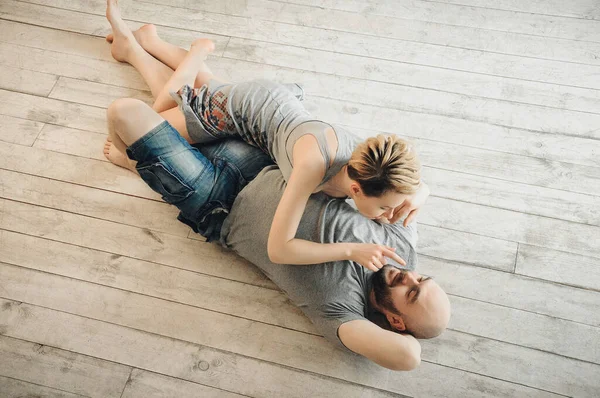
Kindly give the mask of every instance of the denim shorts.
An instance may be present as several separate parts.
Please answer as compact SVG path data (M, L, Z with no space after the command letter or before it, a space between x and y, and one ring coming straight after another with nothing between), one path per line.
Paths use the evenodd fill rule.
M127 150L128 157L138 162L136 168L142 178L152 189L160 194L164 201L177 207L181 211L177 219L188 225L196 232L206 237L208 241L218 240L222 223L229 212L237 195L247 183L253 179L264 167L273 164L269 156L259 149L249 145L240 140L229 139L193 147L165 120L130 146Z

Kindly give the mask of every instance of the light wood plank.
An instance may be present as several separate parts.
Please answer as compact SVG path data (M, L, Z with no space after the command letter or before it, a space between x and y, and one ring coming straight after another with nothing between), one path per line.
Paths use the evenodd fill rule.
M590 306L599 300L600 295L592 292L571 292L573 297L562 299L571 289L508 274L489 271L478 271L461 264L446 264L440 260L425 259L419 267L426 272L436 270L433 274L452 297L452 304L468 314L484 314L490 322L477 322L477 316L454 315L452 323L453 329L539 349L593 362L600 362L600 352L589 348L600 332L597 327L589 326L591 322L597 322L594 316L587 318ZM4 231L0 231L4 243L0 247L4 261L33 269L69 277L192 306L312 334L319 335L313 326L281 293L242 284L194 274L124 257L117 258L113 255ZM528 335L524 336L520 328L515 328L513 323L501 328L497 324L498 319L520 319L523 325L528 325ZM556 341L554 337L557 329L577 338ZM556 319L557 315L572 319L584 318L587 325ZM463 281L473 280L472 275L485 282L471 286ZM478 302L483 298L502 306ZM17 249L26 247L36 248L24 253ZM517 309L537 310L537 315ZM46 261L38 261L44 252ZM558 298L549 301L546 296ZM469 300L462 297L471 297L477 300ZM452 271L457 275L452 279ZM455 280L463 282L458 285ZM503 289L505 285L512 288Z
M589 240L589 236L600 236L600 227L575 223L479 205L434 197L430 197L427 206L423 208L420 219L423 223L431 225L464 231L507 240L520 242L600 258L600 241Z
M82 12L69 11L53 7L56 3L50 2L47 7L10 0L4 0L0 5L0 11L4 20L0 22L0 31L3 35L0 41L10 42L14 44L20 44L35 48L66 52L75 55L97 57L101 51L104 60L115 62L106 50L109 46L103 39L112 31L104 14L106 5L104 2L90 3L85 4L87 8L93 7L98 10L97 15L91 14L87 9ZM214 41L216 46L214 56L220 56L228 43L229 37L215 34L187 29L179 29L161 25L158 30L161 35L170 42L183 48L189 49L191 42L200 35L207 37ZM85 36L72 36L68 31L75 32L99 37L90 48L87 43L89 38ZM143 23L127 20L128 26L133 30L138 29ZM17 22L30 24L27 33L21 33L21 28Z
M559 61L541 60L530 58L419 43L400 41L342 32L332 34L329 30L238 17L216 13L196 12L182 8L136 2L123 2L121 6L122 13L132 19L183 28L198 26L222 35L277 43L282 45L307 47L356 55L436 67L531 80L588 88L600 88L597 77L600 70L598 66L580 64L577 68L568 68L569 64ZM105 10L98 11L90 10L88 3L77 0L33 0L34 3L50 4L62 8L97 12L103 15Z
M495 80L489 76L432 68L428 66L412 65L395 62L311 49L287 46L244 39L232 38L224 56L231 58L283 67L288 67L322 73L328 73L350 78L361 79L447 91L466 95L523 102L524 100L512 94L523 94L524 83L519 82L516 87L510 79ZM588 125L576 120L569 120L569 129L564 122L557 121L558 127L538 120L536 121L520 118L522 124L518 127L532 128L531 123L538 123L537 131L560 132L594 138L599 136ZM458 106L455 110L448 110L449 115L460 115L463 110ZM485 114L489 114L491 104L483 106ZM596 118L595 114L582 115L582 118ZM556 86L555 90L563 91L561 87Z
M63 53L0 42L0 66L17 64L23 69L50 74L67 76L76 78L121 85L126 87L147 90L148 87L140 75L130 65L117 63L113 61L101 60ZM103 51L110 51L107 45ZM97 37L96 41L103 40Z
M570 17L588 19L600 19L600 6L595 0L580 0L565 2L558 0L551 0L524 2L516 0L503 0L499 1L485 0L440 0L440 2L445 3L465 5L513 11L546 15L566 16Z
M43 150L58 152L101 161L108 162L104 154L104 147L107 138L107 134L98 133L82 130L68 128L68 127L46 124L41 130L33 146L34 147Z
M597 196L576 193L567 191L511 182L459 172L437 169L433 167L424 167L422 173L424 181L430 186L434 196L449 198L472 203L476 203L499 208L591 225L600 226L600 202Z
M17 201L60 210L147 229L171 234L182 237L187 237L190 228L177 220L178 209L165 203L123 195L107 191L62 182L39 177L0 169L0 197Z
M510 154L452 144L416 139L414 141L418 146L419 155L423 161L423 164L452 171L492 178L551 189L563 190L581 194L600 196L600 168Z
M150 92L111 85L102 84L63 77L60 77L52 91L48 96L52 98L64 100L69 100L73 98L77 98L76 102L99 107L106 108L117 98L133 98L141 100L151 106L154 101Z
M50 151L0 142L0 168L37 176L44 177L115 192L119 192L160 201L160 196L153 191L136 175L130 171L113 165L107 162L67 155Z
M31 398L35 397L54 398L69 398L86 397L83 395L75 394L30 383L11 378L0 376L0 389L1 390L4 398Z
M131 369L126 366L109 362L40 344L7 337L3 335L0 339L0 350L3 359L0 363L0 375L15 378L28 382L91 397L119 397L125 385ZM19 317L28 315L28 307L15 302L8 302L3 300L2 314L11 313ZM3 316L3 325L8 319ZM6 324L1 329L6 330Z
M358 13L266 0L248 0L241 2L237 0L224 0L217 3L206 0L149 0L150 3L176 6L196 10L222 13L296 25L307 26L339 31L364 34L410 41L509 54L591 64L599 64L600 60L593 56L600 51L600 44L585 42L498 31L404 19L400 19L385 15L373 15Z
M45 124L42 123L4 115L0 115L0 140L5 142L29 146L32 145L40 133Z
M109 252L114 254L162 264L266 287L274 288L273 284L255 267L235 255L215 245L125 225L35 206L0 199L0 228L94 249Z
M5 54L0 51L3 57L2 64L2 74L0 74L0 89L15 91L42 96L47 96L56 82L58 77L52 74L44 73L23 69L20 64L27 64L27 62L17 58L9 57L10 61L4 59ZM13 66L18 64L18 67Z
M436 259L422 256L420 268L424 271L433 273L453 296L455 314L453 326L456 330L424 346L426 361L432 360L459 370L424 362L420 370L410 375L401 391L416 396L448 396L448 389L458 396L482 396L486 395L517 396L546 395L540 388L575 396L594 396L597 370L591 363L574 361L559 355L597 362L599 354L594 345L600 323L595 314L599 303L597 291L576 288L567 285L576 285L593 289L597 273L587 270L595 266L596 248L593 237L598 235L596 230L585 224L597 225L597 205L594 201L596 189L598 142L595 129L600 101L600 91L511 79L503 79L471 73L479 68L499 68L503 61L531 58L549 58L568 62L527 61L525 65L533 66L529 72L521 65L508 65L508 73L527 73L537 79L557 79L568 74L568 70L578 66L567 61L598 64L597 43L586 42L590 32L595 35L598 30L576 30L583 25L572 24L569 18L541 18L532 23L540 23L538 27L524 25L518 28L551 35L574 34L577 41L491 30L496 28L514 31L518 24L511 20L485 21L486 18L513 18L522 22L532 22L531 16L521 12L505 13L473 7L461 7L433 2L407 0L381 5L377 2L340 2L320 1L313 6L305 7L276 2L227 0L218 3L201 16L187 10L147 5L133 5L148 12L151 20L176 21L182 11L190 14L188 21L199 20L217 13L223 14L204 25L217 33L228 29L253 45L254 39L278 42L290 48L277 50L272 57L275 65L232 59L215 59L211 66L224 64L224 75L236 77L236 69L241 81L247 76L279 76L280 81L293 81L308 82L308 105L328 109L350 124L371 128L374 124L380 126L369 130L369 134L379 131L396 132L397 127L378 120L370 120L368 115L382 107L387 109L378 114L393 120L401 120L412 113L420 114L411 126L421 127L418 145L430 148L425 171L427 180L440 198L433 197L427 208L439 198L445 201L440 211L450 211L454 214L435 214L428 220L421 217L421 244L425 246L425 252L440 257ZM43 329L31 319L26 333L40 336L44 339L57 338L61 344L71 345L72 333L82 333L83 337L70 347L104 354L103 349L123 351L108 353L113 358L127 358L128 352L141 368L163 361L159 366L167 368L178 359L174 369L186 374L198 364L193 355L170 351L181 347L168 338L163 340L165 348L155 349L157 340L146 340L147 332L136 335L142 342L131 347L124 346L122 336L130 336L127 328L115 329L115 334L105 333L104 322L80 324L76 315L74 318L60 318L59 321L78 326L66 333L65 326L57 322L42 322ZM128 240L133 230L106 228L105 224L86 223L88 217L78 216L73 219L56 210L14 206L0 200L2 214L0 223L37 236L14 245L24 251L37 240L50 241L39 236L71 242L86 245L94 240L91 233L83 233L83 238L76 236L87 228L105 228L100 237L100 250L105 250L104 258L114 251L112 247L118 247L117 251L127 254L130 245L147 244L161 255L163 249L148 236L141 238L134 233L133 243ZM7 29L0 20L0 32L10 45L36 47L49 52L33 58L35 62L26 61L29 50L23 50L21 58L32 70L21 69L21 75L35 71L37 61L44 69L44 55L52 62L64 62L66 73L77 79L84 61L70 69L67 64L72 61L63 54L91 59L90 64L103 59L116 67L121 67L111 60L109 52L95 55L105 45L100 37L93 45L89 37L63 32L52 34L57 30L32 27L30 31L19 23L7 22ZM127 187L128 179L122 179L114 185L114 177L94 166L95 162L84 163L69 160L75 156L57 154L40 156L49 151L19 151L18 146L0 144L0 149L13 150L17 155L8 152L0 162L29 173L38 170L60 180L73 179L85 184L99 184L96 188L113 190L119 192L157 199L151 192L131 180L133 188ZM443 55L462 54L463 58L446 61L455 66L469 59L476 65L464 70L470 72L463 75L454 73L441 75L435 68L419 73L420 66L405 72L414 74L400 81L405 87L384 81L393 81L396 70L387 68L385 61L361 62L354 56L330 62L331 52L308 54L308 63L297 62L295 45L307 46L299 41L302 32L316 32L316 40L307 47L365 55L365 44L374 43L374 34L384 36L392 49L407 51L401 54L390 53L394 59L412 59L424 64L439 63ZM57 9L52 6L72 7L63 1L58 3L41 0L50 7L41 7L20 2L10 2L11 7L0 6L0 12L6 11L2 18L18 19L20 14L31 23L51 26L56 29L77 30L98 35L106 33L108 25L104 19L102 2L92 3L77 1L73 7L81 7L82 13ZM41 145L56 146L53 150L99 158L98 153L77 142L88 134L100 139L105 131L104 123L91 128L84 125L71 125L73 113L64 118L68 122L47 120L45 115L30 118L34 123L46 123L47 141ZM295 373L276 373L290 364L285 358L283 367L271 364L277 375L265 377L265 386L248 388L251 396L294 396L299 391L305 392L303 385L313 383L317 384L322 376L300 381L289 388L293 393L279 390L264 392L272 384L280 384L295 378ZM195 302L187 288L181 294L166 278L161 286L153 276L146 282L138 282L141 286L134 285L133 269L127 268L127 284L132 291L144 289L147 295L155 289L168 300L189 300ZM198 279L195 258L186 271L157 265L149 250L142 253L146 262L124 257L122 261L133 261L141 268L142 264L154 266L161 276L173 278L180 284L187 273L201 286L208 283L210 279ZM76 87L77 81L73 81L74 99L92 95L85 102L96 100L95 106L106 106L111 94L99 84L88 91L84 86ZM247 368L245 372L224 372L225 377L254 380L261 372L273 374L273 370L265 368L265 362L255 359L256 366ZM200 251L182 255L177 259L181 264L193 255L217 256L224 252L206 246ZM83 172L77 174L67 169L81 164L88 173L100 170L98 182L88 182ZM421 50L414 44L391 45L399 35L416 35L407 41L430 43ZM106 282L89 281L104 284L119 283L119 270L99 272L106 277ZM331 395L331 391L339 391L336 384L329 384L330 390L319 387L307 392L317 396ZM512 272L516 259L517 267L524 263L524 273L531 276L514 275L480 267L488 267ZM62 106L43 102L41 107L47 114L62 113ZM24 120L29 118L26 113L35 106L26 105L22 114L7 112L5 116ZM318 6L354 7L363 14L336 11ZM71 101L66 84L55 91L56 96L64 96L61 102ZM230 15L251 16L254 20L231 27L236 20ZM249 47L233 51L231 56L247 59L246 53L255 51ZM223 256L218 260L207 260L215 265L239 260L234 256ZM471 50L449 48L435 53L439 45L454 47L459 40L469 45L461 46ZM56 164L18 165L28 160L51 160ZM479 225L478 221L462 220L479 216L488 217L489 226ZM577 263L571 276L563 277L565 264ZM210 7L210 2L202 0L197 4L184 4L187 8ZM333 65L347 75L335 77L326 69ZM351 370L333 369L349 377L361 366L355 364ZM247 358L237 353L226 357L236 364ZM54 279L39 278L37 288L51 285ZM443 122L452 119L466 119L464 124L447 122L452 128L447 131ZM368 41L360 41L352 49L347 39L369 37ZM381 58L388 57L382 47L375 46L375 56ZM560 220L540 221L540 216L569 220L580 224L568 223ZM322 105L317 97L325 97L325 101L337 101L340 105ZM240 300L242 289L231 292L231 301ZM187 353L206 352L207 348L196 345ZM509 57L488 54L502 51L523 57ZM106 83L127 86L126 77ZM435 122L420 116L428 114L443 116ZM26 91L26 81L8 90ZM192 30L173 29L190 37L197 34ZM542 158L543 162L529 162L522 163L525 157ZM360 392L354 391L349 396L369 395L371 388ZM570 250L571 239L578 255L556 250ZM447 259L465 261L479 267L453 263ZM287 352L295 352L301 348L281 349L280 358ZM421 15L424 21L404 19L416 14ZM480 210L481 204L505 209ZM361 104L342 103L353 98L360 98ZM49 330L63 332L62 336L47 336ZM457 199L465 203L456 206L445 198ZM90 312L82 306L80 312L83 317L90 317ZM358 66L344 69L343 62L353 62ZM224 19L228 19L233 22L210 28ZM377 14L393 5L397 10L388 10L385 16ZM484 51L480 61L472 58L478 51ZM554 67L561 69L555 76L548 76ZM352 115L353 106L366 113ZM57 223L59 231L50 231L51 223ZM500 0L499 9L513 0ZM181 377L170 368L168 377ZM214 312L218 308L220 304L209 301ZM560 109L591 112L592 116L583 112L564 112ZM165 9L166 19L154 11ZM516 254L517 243L526 255ZM279 312L289 315L285 308L294 308L287 304ZM98 313L100 306L92 306L92 315ZM539 390L532 390L518 384L536 386ZM556 337L566 335L573 337L564 341ZM552 250L536 246L541 241ZM220 286L236 286L242 284L231 282ZM80 256L74 255L83 265L87 262ZM249 329L253 333L261 329L259 325ZM521 361L512 366L506 366L517 358ZM60 299L64 303L69 302L65 293ZM444 15L426 14L446 10ZM489 41L489 48L476 48ZM381 382L376 385L388 389L388 384ZM264 337L252 337L258 342L264 342ZM5 52L6 57L17 60L11 53ZM572 56L569 60L569 43L572 44ZM447 36L447 43L439 42L442 36ZM361 28L352 24L362 22L366 25ZM536 76L537 65L544 72ZM59 273L59 264L53 264L55 272ZM132 352L141 346L146 352ZM203 244L179 237L198 246ZM461 159L458 154L466 152L466 159ZM570 163L580 166L589 166L572 169ZM447 22L427 22L439 18ZM322 65L322 69L316 69L311 63ZM164 269L171 269L173 273L160 273ZM57 329L48 329L47 325L58 325ZM507 209L517 211L518 216L512 215ZM483 375L503 379L494 381ZM464 17L459 13L470 14L470 20ZM83 295L83 289L77 286L76 291ZM250 33L241 31L249 27L253 29ZM141 254L137 247L133 249L135 255ZM492 66L489 60L501 60ZM61 139L61 131L70 139ZM23 184L17 184L24 196ZM77 252L83 248L70 245ZM474 27L458 26L463 22ZM158 233L159 240L168 235ZM434 141L442 141L445 145L439 146ZM181 321L182 317L176 317L174 324ZM408 87L414 84L428 88ZM389 112L387 108L396 110L402 113ZM532 3L521 7L537 7ZM26 154L25 158L18 158L17 154ZM574 238L557 234L573 234ZM115 299L112 308L119 308ZM556 26L549 30L551 20ZM98 13L88 18L90 11ZM380 92L387 100L377 97ZM580 84L578 80L572 79L573 84ZM18 235L6 231L16 239ZM582 281L588 273L589 281ZM232 316L237 319L241 316L236 313ZM295 27L284 29L285 24ZM383 81L363 80L376 78ZM145 316L138 312L137 319ZM543 267L544 261L552 265ZM103 179L109 182L102 187ZM546 239L551 233L557 236ZM327 13L332 21L327 23ZM139 92L134 90L127 93L135 94ZM28 101L16 102L17 106ZM533 165L533 172L526 167ZM183 265L172 263L175 268ZM269 317L267 310L262 317ZM305 0L289 0L300 3ZM299 14L295 18L291 10ZM44 258L37 250L38 258ZM31 291L37 286L30 284ZM85 207L83 202L75 205ZM348 382L338 381L342 386ZM24 215L27 210L33 215ZM85 282L73 281L76 285ZM210 363L210 372L215 367ZM260 19L271 23L260 23ZM460 379L458 383L449 379ZM52 169L44 172L43 167Z
M134 369L121 398L195 398L199 396L209 398L232 398L245 396L191 382L146 371Z
M459 369L464 368L477 373L492 374L497 377L569 396L592 397L598 390L598 382L588 380L600 371L600 365L587 363L536 350L529 349L467 334L448 331L438 338L422 341L423 356L444 362Z
M0 90L0 114L39 122L62 125L68 127L82 129L95 132L106 133L106 110L101 108L67 102L36 96L3 90Z
M501 239L497 239L449 228L442 228L422 223L422 216L419 220L419 232L418 253L446 259L452 261L458 261L488 268L509 272L514 270L517 243Z
M558 318L596 327L600 326L600 314L593 310L600 301L600 294L594 291L579 289L518 275L475 267L456 262L451 262L422 255L419 260L419 272L433 276L448 293L453 295L507 307L524 310L554 318ZM566 340L563 344L571 344L572 340ZM456 311L452 311L456 317Z
M567 357L591 362L596 365L600 364L600 350L596 343L600 337L600 328L571 322L529 312L513 309L498 305L456 297L451 298L453 314L449 327L471 334L545 351ZM598 366L585 367L592 373L600 370ZM577 341L576 345L568 338L572 336ZM506 360L500 360L499 364L506 365ZM543 389L543 384L537 386ZM533 364L539 363L534 360Z
M563 108L567 103L578 102L580 97L572 98L569 87L531 82L437 68L428 66L414 65L344 54L333 53L312 49L286 46L278 44L259 42L246 39L232 38L225 52L224 57L283 67L291 67L304 70L360 79L404 85L474 96L552 106ZM597 90L588 91L576 90L585 97L597 97ZM592 113L598 111L589 108ZM548 97L540 97L544 93Z
M543 84L532 82L507 79L501 79L479 75L471 75L463 79L456 76L440 76L439 80L434 79L435 75L441 71L431 70L420 79L415 79L422 74L417 69L405 70L405 74L410 77L403 81L409 85L418 85L431 88L439 95L443 96L450 94L440 91L440 88L451 89L463 94L497 98L550 106L598 113L598 106L600 102L600 94L599 90L593 90ZM75 38L69 37L68 42L81 41L87 44L74 54L100 59L110 60L110 55L103 41L90 38L86 40L80 35L75 35ZM498 104L492 105L475 98L472 107L463 106L464 110L458 108L454 112L460 111L465 114L470 109L495 109L487 116L502 115L511 115L524 112L517 106L513 106L510 110L499 112ZM247 79L263 75L261 67L269 69L268 65L254 65L250 64L235 68L232 80L240 80L234 76L245 73L242 68L251 68L258 69L257 73L253 70ZM352 91L356 94L344 96L343 99L377 97L378 90L361 89ZM243 46L233 52L238 57L245 57L248 50L261 44L248 40L252 45ZM55 47L54 40L42 40L40 44L44 48L54 48L58 51L75 51L61 47ZM453 104L455 100L440 101L433 96L434 100L430 99L419 106L431 106L438 103L445 104ZM328 61L324 62L330 54L324 53L315 58L314 64L332 64ZM82 19L81 26L73 31L85 33L89 31L89 23ZM71 22L81 21L79 18L67 14L57 16L57 20L67 19ZM402 91L407 93L406 97L415 100L424 95L422 92L419 96L408 95L414 88L404 87ZM334 92L345 86L343 82L334 84L334 89L325 91ZM393 101L398 95L398 90L392 87L386 90L396 90L396 94L390 97L384 95L383 97ZM543 120L548 118L557 119L555 114L548 112L546 116L537 118ZM374 70L380 66L366 63L364 67L368 70ZM381 86L383 83L362 81L361 84ZM310 92L317 92L323 83L319 82ZM396 73L394 82L403 82L398 80L405 75ZM270 46L269 51L274 51L283 48L282 46ZM23 25L18 24L13 30L27 30ZM51 8L49 12L54 13L58 11L69 13L69 11ZM90 52L88 48L94 48L101 45L98 52ZM289 65L295 69L300 63L293 62ZM210 62L220 62L219 58L212 58ZM15 8L22 7L21 3L16 3ZM306 82L307 78L297 80ZM459 84L453 85L457 79ZM302 56L307 57L306 51ZM159 33L163 30L159 26ZM22 41L13 41L17 44ZM52 34L47 34L52 39ZM6 10L8 14L12 10ZM531 113L534 109L528 109ZM221 67L214 70L224 69ZM170 37L165 37L168 41ZM74 49L79 49L80 45ZM476 116L478 112L473 112ZM111 84L115 84L114 80ZM381 100L381 96L377 99Z
M600 33L598 29L598 22L594 20L567 18L562 17L491 9L484 9L452 4L444 4L436 2L413 0L401 0L391 3L354 0L285 0L287 2L314 6L322 8L344 10L357 13L393 16L397 18L471 27L510 32L585 41L600 42Z
M314 325L278 290L260 288L247 283L234 281L171 267L127 257L6 231L0 230L0 252L4 262L50 273L146 295L257 321L318 335Z
M52 280L52 286L61 286L61 292L68 284L72 299L67 300L54 293L51 299L38 288L26 288L27 284L36 282L38 273L32 274L28 271L4 265L0 270L5 280L20 280L8 287L7 294L10 298L35 304L43 300L46 306L78 315L84 306L88 315L94 306L98 306L99 310L93 310L95 318L115 323L217 348L225 349L241 354L335 377L339 377L362 384L384 388L394 392L405 393L406 384L398 378L391 378L390 372L347 353L338 350L321 338L261 324L253 323L251 329L246 325L247 321L185 307L136 295L128 294L126 299L120 292L92 285L81 286L81 281L76 286L64 278L58 278L42 275L46 281ZM266 335L270 336L270 346L258 347L253 340L262 339ZM197 331L206 329L205 323L211 325L216 335L200 335ZM187 319L187 325L184 329L172 322L176 319ZM592 368L578 367L581 372L589 375ZM586 389L594 388L595 380L582 387ZM149 318L146 314L150 308L153 315ZM122 306L123 299L127 301L127 306ZM26 274L21 280L19 274ZM223 325L218 332L217 325ZM185 316L181 311L190 314Z
M397 397L398 395L345 382L336 379L313 374L255 359L168 337L26 304L18 305L27 311L26 317L15 308L16 301L0 299L0 324L7 334L13 336L27 335L47 344L117 362L127 363L131 366L250 396L271 397L327 397L334 391L348 397ZM533 389L524 388L439 366L432 366L430 380L435 377L449 384L453 376L460 375L465 377L451 384L467 392L469 384L475 388L499 388L501 393L527 393L542 397L549 396ZM429 391L436 387L427 387L427 381L414 380L409 388L418 391L419 387ZM53 333L45 333L39 329L39 324L43 324ZM434 396L444 396L439 391Z
M190 230L187 237L190 239L202 241L206 241L206 239L202 236L196 233L195 233L191 230Z
M581 255L575 255L570 253L523 244L520 244L518 254L515 272L519 274L565 284L577 286L588 289L600 291L600 261L599 259ZM591 303L589 307L590 314L597 312L594 307L600 306L600 297L595 304ZM600 325L600 319L597 324Z

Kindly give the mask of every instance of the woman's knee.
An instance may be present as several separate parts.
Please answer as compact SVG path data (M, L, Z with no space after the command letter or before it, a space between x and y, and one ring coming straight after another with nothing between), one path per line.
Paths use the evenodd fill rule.
M122 98L114 101L110 104L107 110L107 118L109 123L115 131L127 145L130 145L165 120L148 105L140 100L129 98Z

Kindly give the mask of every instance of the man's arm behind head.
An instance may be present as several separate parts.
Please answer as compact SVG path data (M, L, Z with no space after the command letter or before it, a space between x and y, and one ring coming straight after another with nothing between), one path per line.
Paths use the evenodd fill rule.
M403 371L413 370L420 364L421 358L421 347L418 341L413 337L409 335L401 334L386 330L367 320L355 320L344 323L338 328L338 335L343 344L355 353L362 355L381 366L392 370Z

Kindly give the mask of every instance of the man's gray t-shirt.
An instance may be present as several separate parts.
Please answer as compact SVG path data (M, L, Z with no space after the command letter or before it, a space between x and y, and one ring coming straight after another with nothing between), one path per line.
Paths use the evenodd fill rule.
M337 332L340 325L351 320L366 319L377 322L369 306L368 294L371 288L370 280L373 272L351 261L338 261L315 265L285 265L271 263L267 251L268 236L276 209L285 188L285 181L280 171L274 165L265 169L240 192L221 230L221 243L256 265L303 311L328 340L341 345ZM296 235L297 238L324 243L348 242L377 243L397 248L397 252L407 263L406 268L414 269L417 261L415 249L416 231L415 227L404 228L401 224L383 225L362 216L343 200L333 199L323 194L315 194L309 199Z

